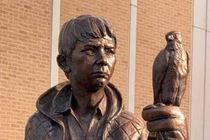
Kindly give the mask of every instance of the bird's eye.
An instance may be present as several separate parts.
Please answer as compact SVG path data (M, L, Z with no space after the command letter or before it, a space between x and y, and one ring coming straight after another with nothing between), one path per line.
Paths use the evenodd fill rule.
M173 41L174 40L174 36L173 35L169 35L168 38L169 41Z

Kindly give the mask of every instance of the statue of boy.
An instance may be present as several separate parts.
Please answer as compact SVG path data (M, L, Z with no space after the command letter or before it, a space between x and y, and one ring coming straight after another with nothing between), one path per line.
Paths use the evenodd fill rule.
M36 105L37 111L28 121L25 132L25 140L128 140L142 140L151 139L148 136L148 131L143 121L127 111L123 110L123 104L121 94L115 86L109 82L110 79L114 71L116 60L116 50L117 42L116 37L107 21L101 18L89 15L82 15L65 23L61 30L59 38L59 54L57 57L57 61L59 66L64 72L70 82L61 83L51 88L39 97ZM175 109L174 121L180 122L180 117L175 116L182 114L179 109ZM152 131L164 131L164 126L160 127L162 123L154 125L156 126ZM182 123L178 126L171 125L171 130L179 130L180 126L186 125ZM157 112L158 108L146 109L146 116L149 109L150 110L152 118L153 112ZM165 116L165 124L170 123ZM162 114L158 112L160 116ZM151 125L153 124L151 120Z

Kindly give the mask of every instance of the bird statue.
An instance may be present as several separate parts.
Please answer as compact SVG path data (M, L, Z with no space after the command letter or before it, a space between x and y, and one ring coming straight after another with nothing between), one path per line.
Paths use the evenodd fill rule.
M159 53L155 59L153 66L153 84L154 100L154 104L162 104L169 105L180 106L181 100L186 88L187 76L189 72L189 56L187 52L183 49L181 33L176 31L171 31L166 34L165 37L167 44L165 48L159 52Z

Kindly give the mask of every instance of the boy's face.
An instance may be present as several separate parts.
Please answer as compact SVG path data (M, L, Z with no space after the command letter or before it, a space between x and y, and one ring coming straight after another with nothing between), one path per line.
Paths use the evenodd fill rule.
M90 39L89 41L85 42L78 42L75 47L75 48L72 53L70 63L67 63L70 65L71 69L70 78L71 76L71 82L73 82L87 89L87 91L96 91L101 88L105 86L109 81L113 73L116 61L116 47L113 39L107 36L104 37L99 39Z

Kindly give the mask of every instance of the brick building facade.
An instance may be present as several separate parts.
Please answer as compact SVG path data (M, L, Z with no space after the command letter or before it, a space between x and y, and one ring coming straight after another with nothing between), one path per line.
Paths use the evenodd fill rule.
M166 1L158 0L141 0L137 1L129 0L105 0L101 1L97 0L93 1L83 0L84 1L72 0L30 0L21 0L17 1L13 0L1 0L0 3L0 99L0 140L19 140L24 139L24 128L28 118L36 110L35 103L37 98L52 85L66 80L62 71L57 68L55 60L57 46L56 42L59 28L56 30L55 26L60 27L65 21L82 14L91 14L105 18L111 23L116 34L118 42L117 49L117 62L115 72L111 81L119 88L123 95L125 108L132 111L140 115L143 107L152 103L153 98L151 77L152 65L154 58L157 54L165 45L165 41L164 36L166 32L173 30L182 31L184 48L191 54L192 46L193 5L192 0L170 0ZM182 102L182 109L190 122L191 86L191 75L188 81L187 90ZM134 57L130 53L133 49L136 50ZM132 66L129 64L133 64L134 69L128 69ZM135 74L133 79L129 77ZM135 81L132 84L131 80ZM134 91L132 94L130 91Z

